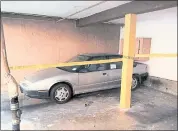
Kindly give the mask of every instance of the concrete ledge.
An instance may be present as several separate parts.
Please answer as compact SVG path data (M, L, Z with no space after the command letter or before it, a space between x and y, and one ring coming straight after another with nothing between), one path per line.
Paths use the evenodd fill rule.
M152 76L148 76L150 77L142 84L145 86L156 89L157 90L171 94L178 96L177 95L177 81L170 80L162 78Z

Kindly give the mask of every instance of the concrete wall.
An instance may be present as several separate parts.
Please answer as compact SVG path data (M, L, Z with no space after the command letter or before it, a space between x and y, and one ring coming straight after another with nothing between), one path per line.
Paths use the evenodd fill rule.
M171 8L154 12L142 14L137 16L137 23L136 36L139 37L152 37L151 53L177 53L177 7L174 8ZM149 72L151 76L154 76L171 80L177 81L177 58L151 58L150 60L146 62L149 66ZM123 27L121 30L121 38L123 38Z
M56 63L63 62L80 53L102 52L106 52L117 53L119 48L120 28L118 25L101 24L97 24L93 26L91 26L80 28L75 27L75 21L70 20L66 20L59 22L43 20L33 20L21 19L3 18L4 27L4 31L7 51L8 60L10 66L31 65L38 64L51 64ZM17 80L17 81L22 80L24 76L34 72L34 68L29 70L22 70L12 71L13 74ZM3 83L4 79L3 65L1 68L1 78Z

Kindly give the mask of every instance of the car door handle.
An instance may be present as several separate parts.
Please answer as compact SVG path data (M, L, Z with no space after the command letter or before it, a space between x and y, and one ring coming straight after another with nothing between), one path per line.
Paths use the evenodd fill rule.
M107 73L103 73L103 75L107 75Z

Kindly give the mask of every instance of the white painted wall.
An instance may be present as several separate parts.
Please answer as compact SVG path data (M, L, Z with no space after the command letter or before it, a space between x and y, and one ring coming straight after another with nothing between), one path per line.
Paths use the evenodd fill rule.
M166 10L157 11L149 13L142 14L137 16L137 21L136 36L139 37L152 37L151 53L177 53L177 7L173 7L175 8L164 9ZM177 81L177 58L151 58L150 60L146 62L149 66L149 70L150 76L154 76L171 80L173 80ZM122 27L121 32L121 38L123 38L124 32L123 34L124 30Z

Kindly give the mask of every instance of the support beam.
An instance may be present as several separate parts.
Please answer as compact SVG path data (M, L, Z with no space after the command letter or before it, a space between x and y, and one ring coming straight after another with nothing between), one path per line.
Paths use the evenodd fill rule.
M86 26L92 24L98 23L101 22L105 22L116 19L123 18L124 18L125 15L131 13L136 14L140 14L154 11L159 10L165 9L167 8L176 7L177 5L177 1L133 1L128 3L127 3L111 9L97 13L93 15L77 20L77 26L80 27Z
M131 85L132 81L133 65L133 59L129 59L125 57L123 57L122 77L121 86L120 103L120 108L130 108L131 100ZM123 54L123 56L130 56L132 58L134 57L135 47L136 29L136 15L134 14L127 14L125 17L125 22L124 37Z

